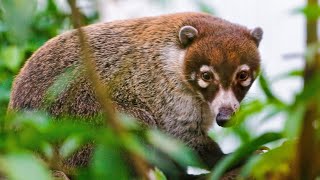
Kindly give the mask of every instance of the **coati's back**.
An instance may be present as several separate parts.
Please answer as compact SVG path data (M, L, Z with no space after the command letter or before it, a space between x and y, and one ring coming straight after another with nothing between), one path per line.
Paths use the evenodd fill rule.
M210 166L223 156L219 146L207 136L207 131L216 118L219 125L224 126L238 107L254 80L259 69L260 59L258 48L262 35L262 31L259 27L251 30L209 15L200 13L179 13L170 15L112 22L91 25L84 28L96 63L96 70L101 80L105 85L118 110L123 111L143 121L147 124L159 128L180 139L196 150L201 158ZM16 110L27 109L43 109L56 116L65 115L74 115L84 117L91 117L100 113L100 106L94 96L94 90L84 75L80 57L80 45L76 31L70 31L54 38L48 42L42 47L28 60L15 80L12 91L10 103L10 109ZM65 77L69 81L65 88L54 83ZM52 101L47 101L48 91L59 93Z
M89 38L90 47L96 60L97 72L104 83L111 84L109 88L116 89L120 91L115 93L116 98L121 98L118 96L125 96L120 103L142 105L142 102L129 102L145 97L155 98L158 93L150 91L158 87L154 87L155 83L166 76L162 61L167 52L170 48L178 47L177 30L189 17L196 16L204 16L191 13L189 14L181 14L158 17L153 17L96 24L85 27L85 31ZM86 115L90 116L99 112L100 108L95 99L90 85L85 77L81 67L80 52L80 44L78 40L77 32L73 30L58 36L50 40L30 57L16 78L13 85L9 108L14 110L25 109L41 109L45 107L54 115L68 114L79 115ZM74 77L67 88L48 106L45 101L45 97L48 90L58 78L66 76L71 72L67 69L72 69L71 73Z

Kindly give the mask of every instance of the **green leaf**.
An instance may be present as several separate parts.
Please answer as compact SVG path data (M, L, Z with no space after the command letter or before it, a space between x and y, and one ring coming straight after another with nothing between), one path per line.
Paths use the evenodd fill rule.
M46 142L42 144L41 147L42 153L44 154L45 158L50 159L52 159L54 155L54 149L51 144L50 144Z
M117 115L119 120L120 120L121 124L128 129L139 129L140 127L137 121L137 120L130 116L126 114L122 113L118 113Z
M306 107L305 105L301 103L302 104L296 104L294 108L293 108L288 112L288 116L285 123L284 132L285 137L290 138L288 139L293 139L297 138L300 133L301 127L302 122Z
M299 8L295 9L294 12L295 13L301 13L305 15L307 19L312 20L317 20L320 15L320 6L318 5L306 5L306 6Z
M2 14L3 12L3 20L8 28L9 32L8 30L9 36L11 41L17 44L22 44L27 40L29 36L31 31L30 32L31 21L35 12L36 6L36 0L20 1L22 0L2 0L1 3L3 9Z
M3 101L8 101L10 97L10 89L9 89L6 87L0 86L0 102Z
M263 74L261 73L259 80L259 83L262 89L268 100L279 101L281 101L277 99L270 88L270 87L269 83Z
M46 92L45 97L46 105L50 105L52 103L56 100L57 100L60 94L68 89L72 83L74 83L79 75L78 71L73 67L69 67L71 68L66 69L66 71L62 73L58 76L54 82L48 89Z
M81 139L79 137L75 136L70 136L72 137L68 137L64 142L61 147L59 151L60 155L64 158L66 158L76 151L79 147L80 148L81 143Z
M241 141L242 143L246 143L250 141L252 139L252 135L246 125L246 123L242 123L232 128L233 131Z
M274 149L268 151L262 154L256 155L251 158L248 162L242 169L240 176L245 179L250 176L252 176L257 179L265 179L266 175L271 172L275 174L286 174L290 171L290 167L289 163L291 162L294 157L295 153L294 152L295 147L295 143L287 141L280 146Z
M8 31L9 35L11 41L17 44L22 44L27 40L30 35L31 29L31 22L33 18L33 16L36 11L35 11L37 3L36 0L23 1L19 0L4 0L3 2L2 0L3 10L3 20L7 27L8 27Z
M16 113L12 122L11 123L12 127L16 128L25 127L27 127L24 125L27 125L35 128L39 130L45 130L48 128L49 124L49 120L50 120L49 116L42 112L30 111L23 111L25 112Z
M205 2L201 0L202 1L196 0L195 2L197 3L201 11L207 13L211 14L215 14L215 12L214 8Z
M243 158L248 156L263 145L270 142L277 140L278 140L282 137L280 133L265 133L252 141L249 143L243 145L230 155L226 156L225 158L218 162L218 163L211 172L212 172L210 178L212 180L219 180L220 178L228 168L237 163Z
M9 46L2 49L0 56L1 60L5 66L6 67L11 70L11 71L16 72L19 70L21 65L24 60L24 50L21 49L16 46L12 45L14 46Z
M128 176L128 171L126 163L123 158L123 154L119 148L120 147L110 146L105 146L101 145L96 148L93 158L91 168L92 173L93 173L91 177L95 177L95 179L113 179L122 180L129 179Z
M193 153L194 152L182 143L172 138L170 138L162 133L156 130L152 130L147 132L147 138L150 143L159 149L166 153L173 159L179 163L181 165L185 167L188 166L202 167L198 157Z
M253 116L257 113L262 111L265 108L266 104L267 103L260 101L262 100L254 100L246 103L242 103L239 110L233 118L235 119L231 120L236 122L236 124L240 124L246 120L249 118L247 117Z
M0 33L5 32L6 32L8 28L7 27L4 23L0 21Z
M10 178L8 179L17 180L33 180L37 179L46 180L52 179L50 177L50 173L46 167L36 158L33 155L24 153L10 153L0 158L0 171L2 172Z
M257 154L259 155L253 155L248 161L242 168L240 175L241 178L245 179L245 177L249 177L250 173L251 173L253 168L261 161L261 155Z
M157 168L155 168L154 171L151 172L155 180L167 180L167 179L163 172Z
M303 75L303 70L301 69L296 69L291 71L290 71L279 75L272 79L272 83L273 82L281 80L288 78L297 77L302 77Z
M305 82L304 88L302 92L296 96L296 102L294 103L304 103L302 104L309 103L307 102L311 100L314 101L320 101L320 94L318 93L320 90L320 85L319 87L320 81L320 72L315 72L315 75L307 82Z

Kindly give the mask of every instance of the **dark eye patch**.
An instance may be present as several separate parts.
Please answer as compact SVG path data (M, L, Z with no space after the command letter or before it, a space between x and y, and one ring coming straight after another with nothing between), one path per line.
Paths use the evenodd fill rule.
M249 72L245 70L243 70L239 72L237 76L238 80L243 81L247 80L249 77Z

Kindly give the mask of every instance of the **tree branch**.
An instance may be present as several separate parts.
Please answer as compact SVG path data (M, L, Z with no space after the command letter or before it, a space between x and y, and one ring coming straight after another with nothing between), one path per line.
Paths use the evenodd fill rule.
M105 88L100 80L98 75L95 69L96 65L95 64L95 60L93 59L92 52L88 43L88 39L82 28L82 23L81 16L79 11L76 7L76 0L67 0L71 8L73 24L75 29L77 29L80 43L80 50L82 58L82 62L85 68L86 77L90 80L95 91L97 99L101 106L106 116L106 124L110 125L117 135L122 138L127 138L128 134L127 130L120 124L115 114L115 111L111 102L107 96L106 98L106 92ZM148 166L144 159L137 154L128 150L127 151L129 156L132 161L137 172L143 179L147 179Z

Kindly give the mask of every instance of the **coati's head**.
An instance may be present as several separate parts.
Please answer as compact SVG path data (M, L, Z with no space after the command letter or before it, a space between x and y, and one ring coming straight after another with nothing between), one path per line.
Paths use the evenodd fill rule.
M228 24L226 25L222 23L223 26L212 27L194 26L188 25L181 27L179 34L179 39L181 44L186 50L184 61L183 70L185 81L192 91L198 94L200 98L208 104L212 113L215 118L218 125L225 127L228 121L239 107L239 105L254 81L259 70L260 60L258 49L259 44L262 38L263 32L261 28L257 28L250 30L237 25Z

